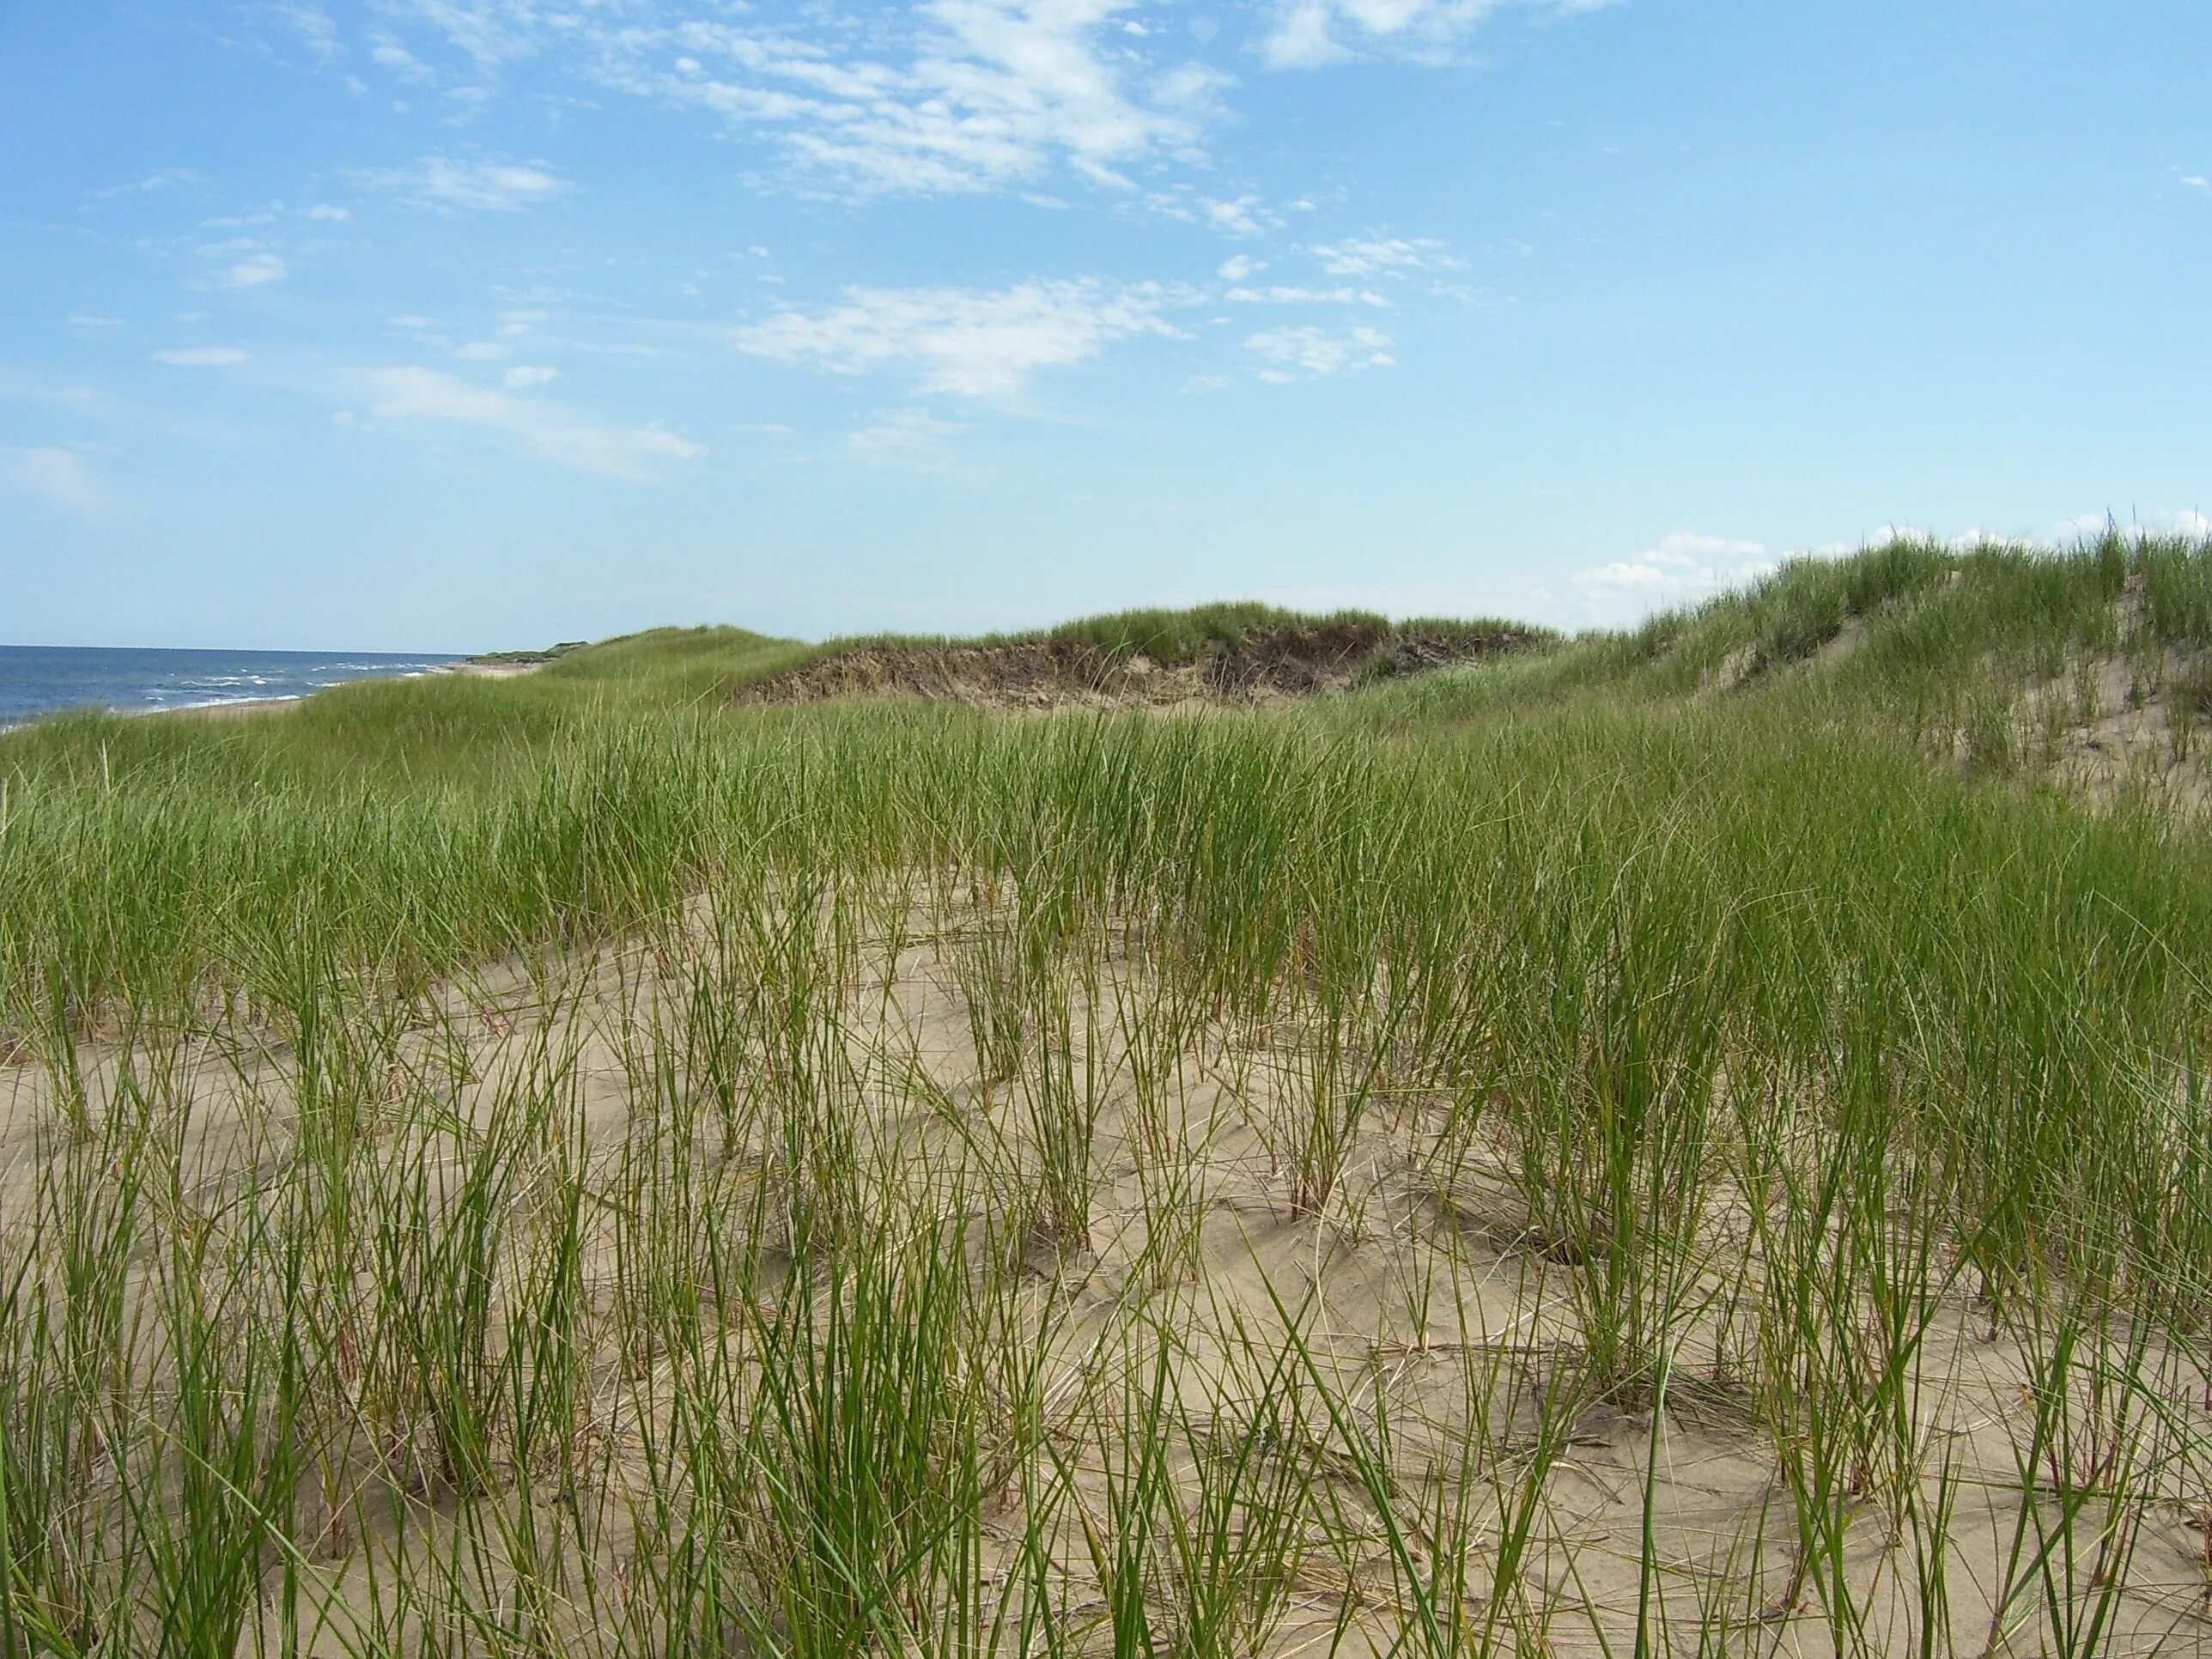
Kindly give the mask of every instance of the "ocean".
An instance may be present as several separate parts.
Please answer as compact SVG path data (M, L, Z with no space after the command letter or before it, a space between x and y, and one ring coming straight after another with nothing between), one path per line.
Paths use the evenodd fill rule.
M122 714L144 713L262 699L301 697L319 688L352 680L422 674L458 658L381 653L0 646L0 727L62 709L97 705Z

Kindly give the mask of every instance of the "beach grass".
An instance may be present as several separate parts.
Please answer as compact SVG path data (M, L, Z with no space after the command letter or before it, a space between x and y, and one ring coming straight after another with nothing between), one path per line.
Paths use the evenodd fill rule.
M0 741L0 1651L67 1654L1996 1654L2188 1651L2211 1638L2212 844L2190 800L2212 550L2113 535L2067 552L1909 544L1784 569L1683 614L1283 708L1008 716L921 702L744 707L737 692L822 650L726 629L654 632L573 652L527 678L356 684L251 720L52 719ZM1286 619L1231 607L1076 624L1100 649L1196 653Z

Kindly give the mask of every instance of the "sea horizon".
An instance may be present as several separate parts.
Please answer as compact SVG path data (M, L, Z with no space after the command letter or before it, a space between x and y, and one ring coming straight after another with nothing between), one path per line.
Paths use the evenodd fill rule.
M125 714L155 714L242 702L295 701L328 686L367 678L404 678L424 674L465 659L462 653L124 647L0 645L0 727L12 726L55 713L99 708Z

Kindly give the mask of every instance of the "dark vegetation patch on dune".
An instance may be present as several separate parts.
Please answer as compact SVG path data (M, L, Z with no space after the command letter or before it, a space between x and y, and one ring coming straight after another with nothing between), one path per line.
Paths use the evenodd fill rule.
M839 643L812 659L740 689L740 702L804 703L843 697L914 697L998 708L1158 706L1196 702L1251 704L1317 696L1522 650L1550 641L1542 630L1498 622L1397 623L1358 612L1313 618L1255 606L1222 606L1207 612L1133 613L1094 619L1041 635L963 642L890 638Z

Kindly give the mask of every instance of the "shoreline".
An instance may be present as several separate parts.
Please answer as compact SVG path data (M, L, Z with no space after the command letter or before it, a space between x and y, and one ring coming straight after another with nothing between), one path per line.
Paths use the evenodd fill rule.
M302 702L316 693L312 691L286 696L233 699L135 712L147 717L175 716L204 718L225 718L282 711ZM544 664L490 664L464 661L438 665L408 675L363 676L362 680L340 681L333 684L351 684L370 680L402 680L445 676L497 680L520 678L537 672ZM318 686L316 692L332 688Z
M545 663L483 663L466 660L439 664L404 674L366 675L298 693L225 699L151 708L119 708L96 703L76 704L44 710L19 720L0 721L0 736L26 729L40 721L64 714L100 711L126 719L229 719L283 711L332 686L377 680L403 680L443 676L497 680L520 678L536 672Z
M222 701L138 712L149 716L180 716L220 718L279 711L302 702L315 691L291 695ZM333 684L352 684L368 680L401 680L444 676L496 680L520 678L535 672L545 664L482 663L462 661L439 665L408 675L363 676L362 680L340 681ZM316 690L332 689L320 686Z

